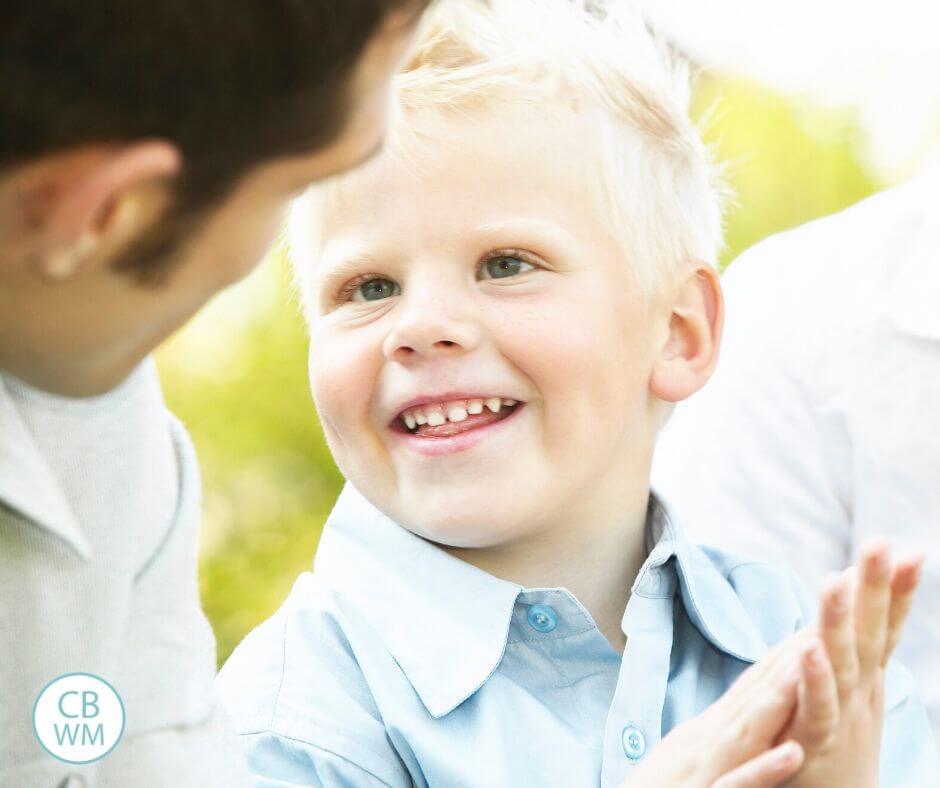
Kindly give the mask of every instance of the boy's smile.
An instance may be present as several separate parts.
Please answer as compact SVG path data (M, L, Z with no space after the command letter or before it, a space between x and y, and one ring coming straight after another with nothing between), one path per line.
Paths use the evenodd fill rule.
M524 404L514 399L487 395L451 395L418 398L420 402L404 407L390 424L392 430L400 433L414 450L429 455L460 451L473 446L479 437L466 435L501 422L522 408Z
M658 344L668 333L668 309L637 291L628 262L603 221L596 146L577 144L594 133L594 114L516 108L433 120L433 135L403 152L394 149L332 187L324 208L319 262L310 277L310 298L314 301L310 363L313 392L330 446L343 473L384 512L419 535L453 547L483 547L530 539L576 526L584 539L593 527L623 519L646 506L649 457L656 428L656 398L649 395L649 379Z

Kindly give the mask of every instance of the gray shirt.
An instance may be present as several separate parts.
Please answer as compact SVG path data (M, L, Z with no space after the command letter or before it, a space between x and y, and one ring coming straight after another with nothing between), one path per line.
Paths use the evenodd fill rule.
M241 756L213 692L215 649L213 634L200 608L196 578L196 555L200 504L198 467L187 434L164 406L154 365L149 359L116 389L100 397L73 400L44 393L0 372L0 640L3 644L0 685L0 785L53 788L71 775L86 786L224 786L248 784ZM126 711L125 733L116 748L101 760L75 766L55 759L40 746L32 727L33 704L44 686L58 675L83 671L103 677L118 690Z

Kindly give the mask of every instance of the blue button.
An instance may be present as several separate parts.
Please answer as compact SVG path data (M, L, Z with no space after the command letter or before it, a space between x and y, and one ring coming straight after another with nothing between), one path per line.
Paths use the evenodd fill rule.
M625 755L632 760L637 760L643 757L646 751L646 745L645 738L640 730L636 727L632 725L626 725L622 732L622 745Z
M543 633L547 633L553 631L557 625L557 616L553 608L546 605L536 604L529 607L527 615L527 619L530 625L536 630Z

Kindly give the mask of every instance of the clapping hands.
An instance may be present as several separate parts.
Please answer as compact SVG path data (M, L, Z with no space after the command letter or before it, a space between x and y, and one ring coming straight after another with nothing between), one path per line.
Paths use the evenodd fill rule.
M827 788L833 785L873 788L878 784L878 759L883 712L885 666L898 641L920 577L922 557L908 558L892 563L887 545L878 541L863 548L858 567L830 578L822 590L818 625L797 632L748 669L719 700L697 717L672 730L621 788L680 788L769 788L786 784L790 788Z
M892 564L887 544L874 542L862 550L858 567L830 578L822 590L818 630L804 647L796 716L781 738L796 740L806 753L803 768L787 785L796 788L811 788L835 785L876 788L878 784L878 761L883 714L885 667L898 642L920 577L922 558L908 558Z

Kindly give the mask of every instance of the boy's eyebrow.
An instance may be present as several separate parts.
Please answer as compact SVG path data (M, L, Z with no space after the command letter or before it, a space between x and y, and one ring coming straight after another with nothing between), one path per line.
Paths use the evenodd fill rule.
M344 279L363 272L364 270L381 269L382 262L371 248L361 242L351 241L338 243L334 242L330 243L333 248L323 256L315 267L315 273L314 278L317 283L317 289L321 291L325 290L333 283L339 284Z
M523 232L544 237L549 240L568 245L576 242L576 237L560 224L535 217L517 217L509 220L488 222L478 225L475 229L475 234L482 239L491 238L495 240Z
M318 292L324 296L334 285L338 286L345 279L364 272L384 273L391 263L387 256L378 254L376 247L357 237L343 240L332 240L324 253L316 264L314 278ZM548 242L568 246L576 243L576 237L560 224L535 217L516 217L511 219L490 221L457 231L459 235L470 240L475 245L511 241L513 237L521 236L515 242L523 243L532 240L533 235L544 239Z

